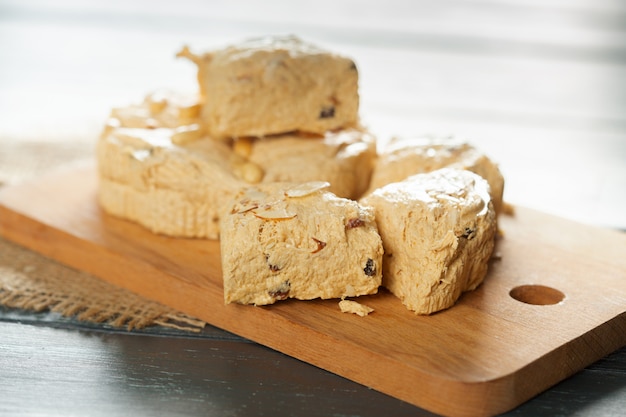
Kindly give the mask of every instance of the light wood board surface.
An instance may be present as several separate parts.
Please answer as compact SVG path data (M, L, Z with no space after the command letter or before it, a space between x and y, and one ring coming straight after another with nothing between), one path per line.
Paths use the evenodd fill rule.
M491 415L509 410L600 358L626 344L626 236L618 232L584 225L519 207L513 216L501 217L503 236L498 243L486 282L476 291L466 294L454 308L428 317L419 317L406 310L398 300L384 290L377 295L359 299L376 310L365 318L340 313L336 300L304 302L287 300L265 308L223 304L219 243L214 241L169 238L153 235L137 225L102 214L96 202L97 178L91 162L0 190L0 234L55 259L200 318L212 324L418 406L444 415L465 416ZM563 299L554 305L549 291L543 285L563 294ZM520 291L525 285L534 286L535 294Z

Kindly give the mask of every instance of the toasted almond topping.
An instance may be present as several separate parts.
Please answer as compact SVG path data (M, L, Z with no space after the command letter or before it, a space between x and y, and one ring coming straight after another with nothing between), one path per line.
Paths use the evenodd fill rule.
M265 206L252 210L252 213L257 217L266 220L287 220L292 219L296 217L296 213L288 212L285 208L281 207L277 207L273 208L271 207Z
M250 187L245 190L242 197L242 201L246 200L255 201L260 201L265 199L269 196L266 193L260 190L255 187Z
M238 206L233 207L230 214L243 214L250 211L258 208L258 205L251 204L240 206Z
M323 181L313 181L311 182L303 183L290 188L285 191L285 196L292 198L296 198L303 197L309 195L318 191L329 187L331 183Z

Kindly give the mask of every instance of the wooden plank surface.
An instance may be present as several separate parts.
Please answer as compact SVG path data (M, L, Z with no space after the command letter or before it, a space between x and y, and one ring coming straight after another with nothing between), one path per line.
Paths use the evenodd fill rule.
M104 215L95 202L97 181L92 163L19 185L0 190L0 234L34 250L205 320L210 323L416 405L446 415L490 415L510 409L602 357L626 344L626 261L622 256L626 248L626 236L614 231L585 226L519 207L514 216L501 218L504 235L496 249L501 258L491 263L489 276L480 289L465 296L455 308L429 317L417 317L405 309L396 298L384 291L364 301L377 311L366 319L339 313L336 300L306 302L286 301L266 308L223 304L218 242L168 238L154 235L133 224ZM508 294L518 286L542 284L564 293L564 301L553 305L534 305L517 301Z

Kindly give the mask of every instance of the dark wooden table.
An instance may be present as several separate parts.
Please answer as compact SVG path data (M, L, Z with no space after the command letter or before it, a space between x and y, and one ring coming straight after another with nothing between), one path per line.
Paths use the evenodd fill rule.
M0 308L0 416L66 416L70 415L93 416L131 415L136 416L204 416L428 416L433 414L219 329L209 326L198 335L162 328L130 332L64 319L51 313L36 314ZM505 415L510 416L622 416L626 405L626 347L573 376Z
M111 107L140 100L148 92L161 87L183 90L195 89L193 67L172 58L185 42L197 50L268 33L294 33L355 58L361 75L362 118L378 135L430 133L463 134L498 160L507 179L506 200L600 227L626 228L626 4L610 0L480 1L476 0L346 1L287 2L283 0L215 2L111 1L96 5L68 0L53 2L5 0L0 1L0 146L27 146L32 143L51 151L74 146L67 160L89 155L101 125ZM0 415L77 415L360 416L431 415L425 411L211 326L197 335L158 327L140 331L126 331L64 318L52 313L36 313L0 308ZM624 416L626 408L626 348L621 349L510 412L509 416ZM0 155L0 170L20 162ZM0 182L13 181L6 171ZM40 173L36 163L31 174Z

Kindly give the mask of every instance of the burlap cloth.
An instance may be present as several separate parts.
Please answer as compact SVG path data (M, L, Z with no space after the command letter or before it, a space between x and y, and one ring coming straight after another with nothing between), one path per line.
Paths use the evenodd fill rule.
M113 326L131 329L159 325L198 333L206 324L202 321L188 316L161 304L145 299L126 290L107 283L89 274L72 269L8 241L0 236L0 305L7 307L39 312L48 310L85 321L103 323ZM65 141L53 140L45 142L22 140L11 140L0 136L0 186L43 174L60 166L93 156L95 141L81 140Z

